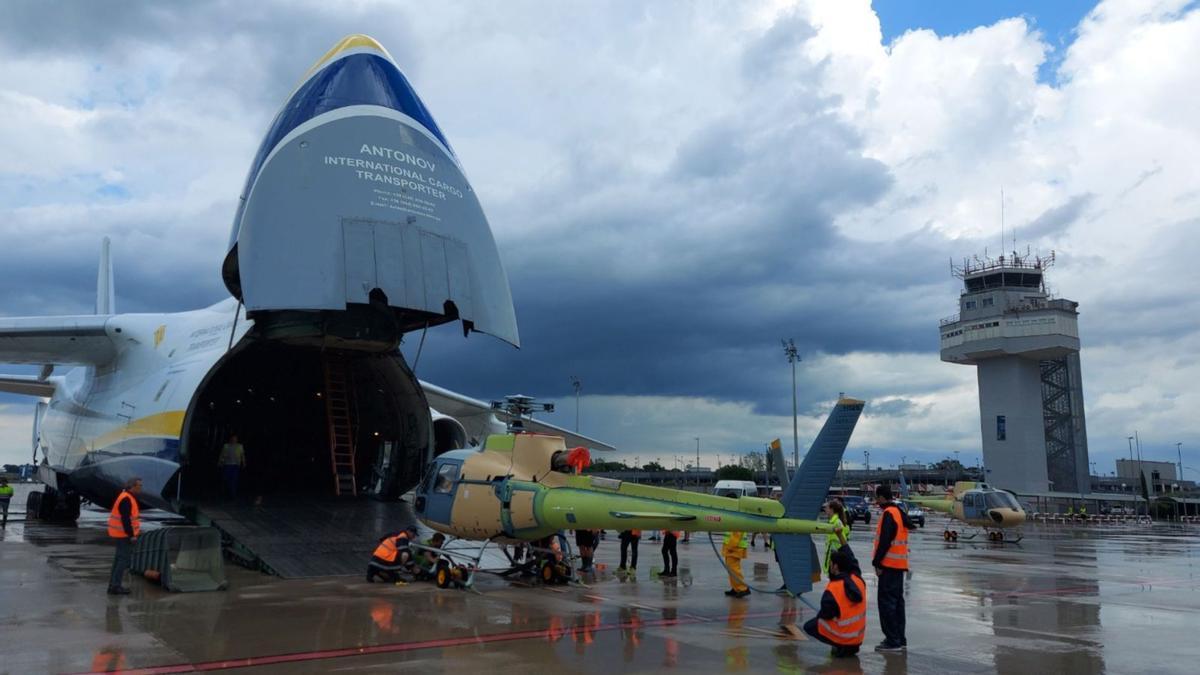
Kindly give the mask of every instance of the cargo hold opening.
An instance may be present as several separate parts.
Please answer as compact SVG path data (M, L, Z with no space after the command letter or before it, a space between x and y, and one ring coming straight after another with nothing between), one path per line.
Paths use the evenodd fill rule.
M382 353L294 345L276 340L255 339L251 336L216 365L193 399L186 418L181 451L181 477L169 496L184 504L227 500L219 462L220 452L232 433L245 448L246 465L238 477L238 501L291 497L353 499L356 495L395 500L420 479L431 435L428 406L415 379L398 352ZM344 467L340 483L335 473L333 445L340 439L352 439L354 488L349 488Z

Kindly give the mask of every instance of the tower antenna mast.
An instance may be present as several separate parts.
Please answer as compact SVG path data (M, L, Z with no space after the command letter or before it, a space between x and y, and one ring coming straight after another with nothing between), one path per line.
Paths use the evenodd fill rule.
M1003 256L1006 242L1005 237L1005 219L1004 196L1004 191L1002 186L1000 189L1001 225L1001 249L1000 254Z

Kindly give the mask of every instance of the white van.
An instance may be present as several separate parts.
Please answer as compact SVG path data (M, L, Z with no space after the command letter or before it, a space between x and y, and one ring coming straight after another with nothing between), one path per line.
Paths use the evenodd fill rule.
M753 481L733 480L719 480L713 488L713 495L728 497L731 496L737 497L750 496L754 497L758 496L758 487Z

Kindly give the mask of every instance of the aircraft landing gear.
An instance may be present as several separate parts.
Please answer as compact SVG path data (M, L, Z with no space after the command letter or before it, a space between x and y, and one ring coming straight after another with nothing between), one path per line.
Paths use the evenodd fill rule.
M943 534L944 540L949 542L958 540L958 532L955 530L945 530Z
M466 582L469 576L469 570L465 565L451 563L442 559L438 564L435 573L435 582L438 588L444 589L452 587L457 588L466 588Z
M61 524L74 524L79 517L81 505L81 497L75 492L63 492L47 486L43 492L30 492L27 497L26 508L26 518Z
M988 535L989 540L1001 544L1018 544L1023 539L1023 535L1019 531L1014 533L1016 538L1014 538L1003 531L996 531L994 532L989 532Z

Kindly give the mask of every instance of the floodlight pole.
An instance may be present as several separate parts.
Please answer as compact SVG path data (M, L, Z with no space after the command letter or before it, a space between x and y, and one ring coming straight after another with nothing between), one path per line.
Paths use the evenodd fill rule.
M801 360L793 340L794 339L790 338L785 341L781 340L787 360L791 364L792 374L793 430L794 443L793 452L793 462L794 466L793 471L798 471L799 467L798 440L798 420L797 397L796 372L796 363Z
M580 395L582 384L579 377L572 375L569 379L574 390L576 401L576 412L575 429L576 433L579 433L580 427Z

